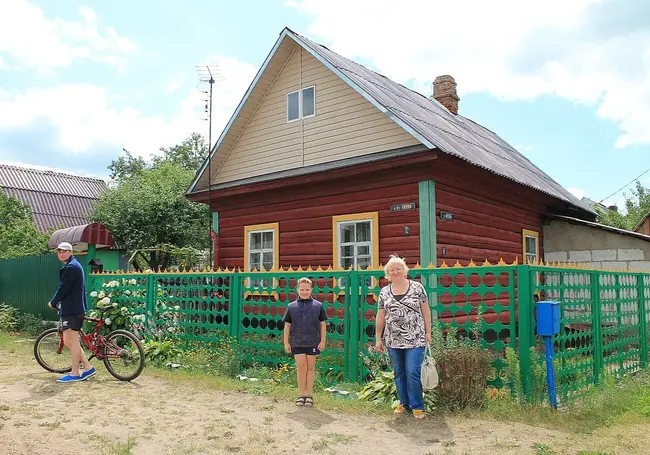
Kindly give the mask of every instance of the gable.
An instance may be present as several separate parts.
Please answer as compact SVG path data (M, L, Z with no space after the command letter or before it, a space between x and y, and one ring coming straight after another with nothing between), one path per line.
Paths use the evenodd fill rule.
M403 129L300 46L292 41L293 49L234 144L229 149L219 147L212 162L212 184L220 184L272 173L336 161L419 144L420 142ZM315 87L315 116L291 122L287 121L287 93L311 86Z

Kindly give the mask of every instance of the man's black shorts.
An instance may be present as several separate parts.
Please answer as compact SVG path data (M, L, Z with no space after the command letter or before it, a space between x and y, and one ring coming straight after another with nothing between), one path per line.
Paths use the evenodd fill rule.
M84 320L85 313L81 313L79 314L74 314L61 316L61 329L64 331L70 329L76 331L80 331L82 327Z
M307 355L319 355L320 351L315 347L292 347L290 352L294 355L306 354Z

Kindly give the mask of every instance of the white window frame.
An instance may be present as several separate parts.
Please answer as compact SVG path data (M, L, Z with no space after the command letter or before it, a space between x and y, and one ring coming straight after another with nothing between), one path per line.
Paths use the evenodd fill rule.
M358 270L358 262L357 247L362 246L368 247L369 253L369 263L368 268L372 268L373 262L373 238L374 234L373 224L373 220L369 218L365 219L362 219L346 221L341 221L337 222L338 235L337 240L338 256L339 262L338 267L343 268L343 263L342 248L345 246L354 246L354 254L353 261L354 259L353 270ZM341 228L345 225L349 225L361 223L367 223L370 225L370 240L363 242L342 242L341 235ZM355 228L355 236L356 234L356 226Z
M522 232L523 240L523 261L524 265L539 263L541 259L540 249L539 232L524 229ZM530 261L528 256L533 254L528 252L527 245L527 240L532 238L535 242L536 248L535 257L535 261Z
M268 271L263 269L263 253L272 253L273 257L273 264L272 269L280 267L278 263L279 257L279 244L279 223L270 223L272 224L245 226L245 248L244 248L246 271L250 272L255 269L259 272ZM268 279L258 280L253 280L247 279L245 283L247 288L259 289L261 287L268 287L270 283ZM273 236L272 242L273 248L263 248L263 233L271 232ZM251 249L252 239L253 234L260 234L262 237L261 249ZM260 263L254 264L250 262L250 257L251 253L260 253Z
M315 85L311 85L288 93L286 99L286 115L287 123L292 123L304 119L311 118L316 116L316 92ZM308 89L313 89L314 96L314 100L313 102L314 106L314 110L313 114L305 116L303 110L303 92ZM289 119L289 96L296 93L299 93L298 99L299 103L298 110L298 117L295 119Z

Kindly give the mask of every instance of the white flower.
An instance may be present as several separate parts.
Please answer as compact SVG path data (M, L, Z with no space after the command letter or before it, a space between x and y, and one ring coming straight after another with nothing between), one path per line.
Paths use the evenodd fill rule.
M116 308L118 306L117 302L113 302L112 307Z
M128 312L128 308L124 307L121 308L121 313L123 314L127 314Z
M178 311L179 309L180 311L180 307L181 306L178 305L174 306L174 310Z
M107 317L105 320L106 325L109 325L110 326L112 322L110 318Z
M174 332L174 328L173 327L169 327L168 330L168 332L172 333Z
M117 281L115 280L108 282L108 287L119 287L120 285L121 284Z
M98 292L96 291L92 291L90 294L90 296L94 298L94 297L98 297Z
M137 282L136 279L131 279L130 282L131 285L136 285Z
M105 297L105 293L103 292L98 292L100 293L96 296L100 299L103 299Z
M107 297L99 297L101 298L100 303L104 305L106 305L110 304L110 299Z
M129 290L125 290L124 293L126 295L131 295L131 291Z

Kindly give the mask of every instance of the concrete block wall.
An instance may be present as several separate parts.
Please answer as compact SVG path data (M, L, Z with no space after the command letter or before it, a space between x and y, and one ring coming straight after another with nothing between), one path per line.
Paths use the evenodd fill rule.
M572 262L583 263L592 267L605 269L628 270L650 270L650 259L642 249L632 249L620 248L618 249L598 249L588 250L566 251L545 252L544 257L545 261L552 262Z

